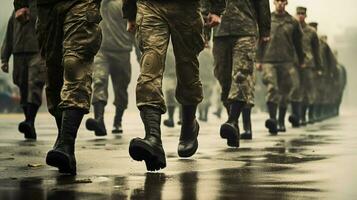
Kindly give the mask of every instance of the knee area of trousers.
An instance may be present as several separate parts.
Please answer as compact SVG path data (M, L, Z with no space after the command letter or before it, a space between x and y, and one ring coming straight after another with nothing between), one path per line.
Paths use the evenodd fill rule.
M63 60L64 72L64 74L65 80L70 81L78 81L83 79L84 78L85 78L89 71L90 67L88 63L84 60L76 56L65 56Z
M160 54L153 50L152 50L145 52L142 56L141 60L142 72L144 73L148 71L152 73L159 72L157 71L164 69L161 66L163 62L162 61L162 57Z

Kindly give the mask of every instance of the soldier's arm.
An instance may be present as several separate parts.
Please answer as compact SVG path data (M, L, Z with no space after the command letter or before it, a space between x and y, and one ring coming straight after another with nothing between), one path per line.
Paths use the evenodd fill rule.
M296 20L295 23L293 35L293 41L298 58L299 64L299 65L303 65L304 63L304 59L305 55L304 55L302 39L303 35L303 32L300 25Z
M1 49L1 62L4 63L8 63L9 59L11 56L13 49L13 30L14 16L14 12L13 12L8 22L8 23L4 40L3 41Z
M320 42L318 36L316 32L314 32L313 37L311 43L312 50L313 56L315 62L315 66L317 70L321 70L322 68L320 52Z
M123 16L124 18L130 20L128 21L133 21L135 20L137 11L136 0L123 0L123 8L122 6Z
M259 30L259 34L261 38L270 36L271 22L271 14L270 9L269 0L253 0L253 2L257 15L257 19Z

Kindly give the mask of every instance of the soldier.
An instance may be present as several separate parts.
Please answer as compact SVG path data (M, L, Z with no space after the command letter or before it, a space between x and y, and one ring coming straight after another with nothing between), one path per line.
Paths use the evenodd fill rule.
M182 121L181 132L178 149L178 153L180 157L190 157L195 153L198 147L197 137L199 132L199 126L195 116L197 106L202 100L202 87L199 78L199 65L197 56L204 46L203 31L203 20L200 11L200 4L198 0L192 1L182 1L129 0L125 0L123 5L124 17L128 19L128 30L132 31L136 28L136 37L142 52L141 67L141 71L138 81L136 91L137 105L140 111L140 114L145 127L145 139L135 138L130 143L129 152L131 157L135 160L140 161L145 160L147 170L153 171L166 167L166 160L164 151L162 146L160 125L161 119L161 115L167 111L162 93L162 81L165 64L165 58L170 37L172 42L175 56L177 81L176 98L182 106ZM220 20L219 14L224 10L224 1L219 0L210 0L211 6L208 23L210 27L218 24Z
M308 110L308 114L310 123L314 121L313 115L314 111L314 107L313 105L316 99L316 85L314 81L315 75L315 71L321 71L321 65L319 49L319 39L316 31L305 22L306 17L307 17L306 13L307 9L304 7L297 7L297 18L301 26L304 33L303 36L303 47L305 54L305 64L306 62L305 68L299 69L301 83L300 88L302 92L303 102L301 116L301 125L307 125L306 116Z
M201 70L200 71L200 79L202 80L203 94L203 100L198 106L199 117L197 118L201 121L207 122L208 120L208 115L209 109L211 105L211 99L213 92L213 87L212 87L215 83L215 79L213 73L213 64L214 66L213 56L211 52L211 48L207 45L205 49L203 50L199 56L199 61Z
M220 133L221 137L227 139L228 146L239 147L239 142L240 136L238 124L238 118L243 111L243 122L245 133L241 135L241 139L252 139L251 122L250 117L252 108L254 104L254 92L255 80L254 71L256 46L260 37L260 42L264 42L268 41L270 33L270 26L271 22L269 0L249 1L228 0L225 13L222 17L222 22L215 31L214 36L214 45L213 50L215 61L215 77L219 80L222 90L221 98L225 106L229 108L228 117L227 122L222 125L220 129Z
M321 106L319 116L319 121L326 119L330 117L331 117L331 112L330 108L333 103L331 96L331 91L333 91L333 85L336 79L337 79L336 75L337 67L337 61L328 43L327 44L327 39L328 39L326 35L322 35L320 39L320 53L322 65L324 68L322 75L321 92ZM334 97L337 94L333 94Z
M12 13L7 28L6 35L3 42L1 53L2 70L6 73L8 73L8 62L11 55L13 55L14 68L13 71L13 83L19 87L20 95L21 98L20 103L25 116L25 120L19 124L18 129L22 134L23 132L26 139L36 139L37 137L35 127L35 119L39 108L42 102L42 95L45 82L45 64L40 54L38 41L36 36L35 25L37 17L36 1L30 1L29 10L30 8L30 15L27 23L21 23L15 20L15 12Z
M333 91L337 91L338 93L335 103L334 107L335 111L334 115L338 116L340 113L340 107L343 99L343 95L345 88L347 84L347 74L345 66L339 62L338 56L338 52L337 50L333 52L337 60L337 69L338 69L336 89Z
M104 112L108 97L108 85L109 75L111 77L114 93L114 103L116 110L113 125L112 134L123 133L122 124L122 117L128 105L128 94L127 89L131 79L131 72L130 53L135 42L134 35L126 31L126 20L123 19L123 15L121 10L122 6L122 0L103 0L101 6L101 15L103 19L100 24L103 34L103 40L99 51L94 60L93 89L92 103L94 108L94 118L89 118L86 122L87 129L94 131L96 136L105 136L107 133L104 121ZM138 62L140 59L140 52L136 51Z
M89 112L91 94L92 72L92 66L94 55L98 52L101 42L101 31L98 25L101 19L99 11L100 2L96 0L73 0L69 1L65 0L37 0L38 16L37 28L41 52L45 59L47 72L46 92L49 112L55 117L58 130L58 136L53 149L47 153L46 162L49 165L58 168L60 173L65 173L76 174L76 162L74 152L77 132L84 115ZM15 16L20 21L27 21L29 16L29 0L14 0L14 4L16 12Z
M285 116L289 100L294 101L291 98L292 94L298 89L300 83L295 64L295 57L297 54L299 67L304 67L304 55L302 45L302 31L299 22L286 11L285 8L288 4L288 0L274 0L275 10L272 14L272 22L271 39L267 44L260 45L257 58L258 58L257 68L263 71L263 81L267 88L267 106L269 114L269 118L265 124L271 134L277 134L279 130L282 132L286 131L285 124ZM295 105L292 109L294 118L298 119L299 108ZM277 109L279 105L279 127L276 119Z

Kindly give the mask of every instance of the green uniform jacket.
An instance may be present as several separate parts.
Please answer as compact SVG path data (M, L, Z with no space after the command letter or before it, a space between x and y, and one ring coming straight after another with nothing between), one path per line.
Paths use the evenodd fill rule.
M136 2L138 0L123 0L123 10L124 18L125 18L131 21L134 20L135 20L137 11ZM203 0L205 1L209 1L209 3L206 3L202 5L205 6L209 6L209 8L204 8L207 10L211 13L219 15L224 11L225 5L225 0ZM198 2L200 0L180 0L181 1L196 1ZM179 0L175 0L175 1L179 1Z
M14 0L14 4L15 10L17 10L24 7L29 7L29 1L32 1L30 0ZM77 0L37 0L37 4L40 5L51 4L55 4L62 1L79 1ZM101 0L96 0L97 3L101 2Z
M303 32L304 32L303 37L303 47L305 55L305 61L306 67L316 68L317 69L321 69L320 47L319 37L314 29L305 23L301 24Z
M271 38L269 42L265 43L260 43L258 49L257 58L258 62L265 63L294 63L297 55L298 61L300 65L304 63L304 56L302 40L303 34L301 27L298 21L287 12L281 15L279 15L274 12L273 11L271 21Z
M327 42L326 42L321 39L320 40L320 48L321 62L323 69L323 71L326 77L331 78L329 77L333 78L336 73L337 67L337 62L336 58L333 53L330 47Z
M15 19L15 14L13 13L10 18L8 24L5 37L1 49L1 60L4 62L8 62L11 55L18 53L39 53L39 47L38 40L36 34L35 27L37 16L37 11L35 1L30 1L30 19L28 23L22 24Z
M267 37L270 35L271 19L271 15L270 11L269 0L226 0L226 8L222 16L222 21L220 25L215 29L214 37L231 36L254 36Z

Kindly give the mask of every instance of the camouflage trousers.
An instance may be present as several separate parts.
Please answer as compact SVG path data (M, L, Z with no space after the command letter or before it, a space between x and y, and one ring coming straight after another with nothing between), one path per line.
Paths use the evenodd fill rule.
M300 87L302 91L303 103L303 104L307 105L311 105L315 103L317 94L317 91L315 79L315 72L313 68L305 68L300 70L300 74L301 78L300 77L301 82Z
M111 77L114 93L114 104L117 108L126 109L128 105L128 94L127 90L131 79L131 73L130 52L113 52L102 50L95 56L94 62L93 85L93 90L92 103L93 105L98 102L104 102L106 105L108 98L108 86L109 76Z
M286 107L290 101L298 101L297 99L293 99L292 96L299 88L300 82L298 73L296 68L293 63L264 63L263 66L263 83L267 88L267 92L266 101L278 104L281 106Z
M136 38L142 53L140 74L137 82L136 95L137 105L139 109L143 106L150 106L161 110L162 113L166 112L166 108L162 90L162 82L165 65L165 59L168 47L170 36L172 41L176 64L176 73L177 79L176 98L181 105L196 105L202 101L202 87L199 76L199 63L197 57L199 53L204 48L203 29L203 19L200 13L200 7L199 2L183 1L149 1L139 0L137 3L137 10L136 25L137 23Z
M240 101L244 102L248 105L254 105L255 69L254 71L256 44L256 37L249 36L247 37L218 37L214 39L213 50L215 65L214 73L220 84L222 89L221 98L224 104L228 104L233 101Z
M99 11L99 3L92 0L74 0L70 1L63 1L53 4L38 5L38 22L37 26L39 41L42 53L46 62L47 74L46 91L48 106L50 113L54 115L60 110L64 109L73 108L81 109L87 113L89 112L91 93L92 73L92 65L94 56L100 48L101 40L101 31L98 24L101 19Z
M24 53L22 54L14 54L14 62L13 79L15 84L19 87L20 95L21 99L20 100L20 104L23 105L30 103L39 106L42 104L42 96L46 78L45 63L40 54L38 53Z

